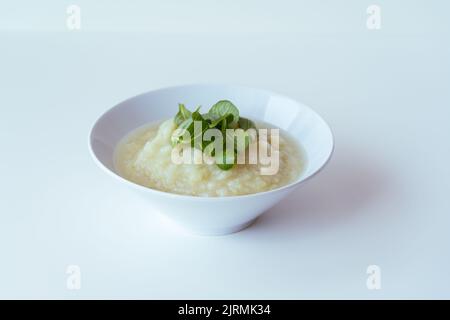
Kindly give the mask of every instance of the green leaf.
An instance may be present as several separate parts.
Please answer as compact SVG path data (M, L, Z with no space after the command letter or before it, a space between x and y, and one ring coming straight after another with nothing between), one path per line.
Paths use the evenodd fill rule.
M187 141L183 141L184 136L187 130L191 136L191 140L194 130L194 123L192 119L193 118L188 118L179 124L177 129L174 132L171 138L172 147L178 144Z
M180 103L179 104L179 110L174 119L175 124L178 126L184 121L190 118L191 118L192 113L186 108L184 104ZM200 108L200 106L198 106L196 110L194 112L199 110Z
M181 143L188 143L193 147L215 157L217 166L223 170L230 170L236 162L237 158L237 153L246 149L250 142L250 135L247 129L256 129L255 123L247 118L239 117L239 111L231 101L226 100L222 100L215 103L206 114L201 114L198 107L193 113L187 109L184 104L179 103L179 110L174 119L177 128L172 138L172 146ZM219 152L213 148L213 142L209 141L203 141L203 134L210 128L215 128L221 131L223 139L223 150ZM201 131L195 132L195 121L201 121ZM229 151L226 150L227 143L233 144L233 150ZM190 141L183 141L187 132L190 136ZM237 144L238 138L245 143Z
M232 164L217 164L218 167L222 170L227 171L231 169L232 167L233 169L234 163Z
M207 121L212 122L214 120L213 116L210 116L212 115L208 113L204 113L203 115L202 113L202 117Z
M197 135L196 136L194 131L195 129L195 125L193 125L193 127L191 137L191 143L192 147L195 147L203 151L206 146L209 142L203 141L203 135L208 128L209 128L209 124L207 120L199 113L197 108L197 110L192 113L192 118L193 122L196 121L200 121L201 123L201 132L197 133Z
M238 123L239 119L239 111L235 105L230 101L226 100L221 100L212 106L208 113L212 119L217 120L224 117L226 118L231 115L232 116L231 121L227 121L229 125L235 125Z
M222 170L229 170L234 166L236 159L236 155L234 151L229 153L226 149L225 152L220 152L216 154L216 165Z
M175 124L178 126L184 121L190 117L190 111L186 109L184 104L179 103L179 110L174 119Z
M227 128L227 124L232 122L234 118L235 117L231 114L226 114L211 122L209 125L210 128L220 127L221 129L224 128L226 129ZM225 123L224 121L225 119Z
M251 128L256 129L256 126L254 122L246 118L242 117L240 117L238 123L239 128L244 129L242 130L247 130Z

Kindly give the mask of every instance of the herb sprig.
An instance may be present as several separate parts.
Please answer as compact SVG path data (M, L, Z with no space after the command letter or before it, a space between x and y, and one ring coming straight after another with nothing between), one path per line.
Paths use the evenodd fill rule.
M212 145L215 141L204 141L203 136L206 130L216 128L222 133L223 148L220 150L212 150L217 153L211 155L223 160L216 164L221 170L228 170L232 168L236 162L238 152L245 150L248 146L250 141L249 129L256 129L255 123L247 118L240 117L238 108L229 100L220 100L212 106L208 112L204 114L199 113L200 105L192 112L187 109L184 104L180 103L178 112L174 118L174 122L177 127L177 134L172 135L172 146L182 143L190 143L190 145L202 151L209 150L208 146ZM200 121L202 126L201 132L194 132L194 121ZM230 142L233 143L233 150L229 152L225 145ZM186 132L189 133L190 141L183 141ZM238 144L239 137L245 141L244 146ZM230 130L226 129L232 129L233 134L229 134Z

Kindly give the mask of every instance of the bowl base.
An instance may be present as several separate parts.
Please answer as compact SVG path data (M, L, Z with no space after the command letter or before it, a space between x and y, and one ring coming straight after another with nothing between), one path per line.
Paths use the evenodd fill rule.
M238 232L243 230L253 224L257 218L255 218L245 223L228 227L214 228L206 227L200 228L196 227L192 227L181 225L172 220L171 222L183 230L190 234L202 236L219 236L226 235Z

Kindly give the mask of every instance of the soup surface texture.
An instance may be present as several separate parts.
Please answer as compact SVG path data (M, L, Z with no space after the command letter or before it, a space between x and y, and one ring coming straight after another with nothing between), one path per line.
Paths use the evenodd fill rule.
M270 175L261 175L261 167L269 167L265 164L238 164L229 170L222 170L215 164L204 163L200 164L177 164L172 161L172 151L171 136L176 127L172 118L158 124L151 124L138 128L122 139L115 151L115 166L118 173L123 177L140 185L166 192L189 195L210 197L243 195L266 191L277 188L290 183L297 179L305 166L305 157L301 147L286 133L280 129L278 154L279 164L277 173ZM191 149L193 157L202 157L202 152L196 149ZM257 124L257 128L274 128L264 124Z

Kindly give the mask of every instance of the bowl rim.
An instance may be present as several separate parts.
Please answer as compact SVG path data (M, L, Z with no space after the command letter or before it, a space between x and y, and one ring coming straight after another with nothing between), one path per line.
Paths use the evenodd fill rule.
M269 90L240 85L201 83L168 86L146 91L121 101L105 111L95 120L89 131L88 140L88 148L90 154L97 166L101 168L106 173L119 181L139 190L170 198L179 198L189 200L195 199L201 201L230 201L234 199L252 198L291 189L310 180L325 168L334 153L335 147L335 140L333 131L328 123L323 117L307 105L297 101L285 95ZM305 178L301 178L301 174L297 179L290 183L274 189L249 194L225 196L201 196L173 193L155 189L138 184L123 177L107 167L99 160L94 151L92 144L94 131L99 122L111 112L120 107L126 102L140 97L150 93L156 93L162 91L180 88L197 87L199 86L218 87L237 88L263 92L268 94L281 96L289 99L306 108L311 112L317 115L324 123L329 131L331 138L331 149L326 159L318 169Z

